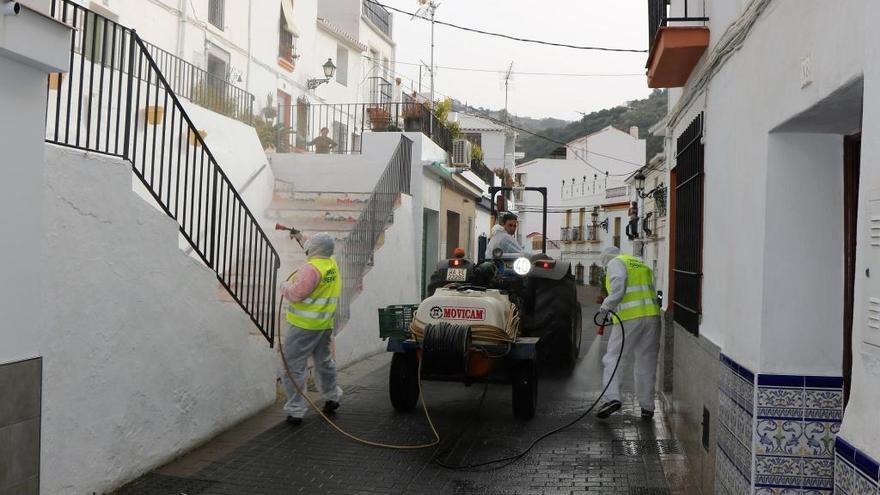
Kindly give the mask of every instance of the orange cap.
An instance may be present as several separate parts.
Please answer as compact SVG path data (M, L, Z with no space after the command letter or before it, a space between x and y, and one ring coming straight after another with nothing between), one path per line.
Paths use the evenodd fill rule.
M458 247L454 249L453 254L455 258L463 258L465 255L465 251L462 247Z

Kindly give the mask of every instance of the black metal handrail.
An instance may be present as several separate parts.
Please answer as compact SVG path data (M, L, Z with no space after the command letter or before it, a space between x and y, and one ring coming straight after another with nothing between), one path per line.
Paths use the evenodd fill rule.
M278 117L283 122L292 122L290 128L283 127L278 129L275 148L278 153L292 152L296 149L326 153L337 153L346 154L362 152L362 136L368 132L420 132L429 137L439 146L451 154L453 143L452 133L424 104L412 102L392 103L309 104L283 105L278 106ZM324 128L332 143L319 139Z
M694 9L689 9L688 0L683 0L683 17L678 17L670 16L671 0L648 0L648 8L649 36L648 41L650 50L653 47L657 33L661 27L667 26L673 22L705 22L710 21L708 17L703 16L691 17Z
M381 31L385 34L390 37L392 36L392 14L383 7L367 0L362 1L364 16L368 19Z
M401 194L410 194L412 153L412 141L402 135L397 147L354 226L342 243L342 247L336 255L343 278L343 291L337 311L337 328L341 328L349 319L351 302L361 289L364 273L367 267L372 266L374 252L385 229L393 221L393 214Z
M281 262L268 237L206 145L202 131L195 126L143 40L133 31L68 0L53 0L51 13L55 18L76 28L71 39L70 73L49 75L47 93L47 142L122 158L130 162L134 173L159 207L178 223L180 232L203 262L215 272L219 280L272 345L275 334L277 269Z
M160 71L171 85L174 92L179 96L187 99L198 105L248 124L252 123L253 115L254 95L245 90L230 83L225 77L221 78L148 42L143 42L158 65Z

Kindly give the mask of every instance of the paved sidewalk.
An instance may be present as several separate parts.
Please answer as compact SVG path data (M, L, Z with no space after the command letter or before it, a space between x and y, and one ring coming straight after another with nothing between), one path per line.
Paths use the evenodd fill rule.
M182 458L139 479L120 490L120 494L191 495L325 493L528 494L644 494L688 493L684 456L659 411L652 422L640 420L631 392L622 412L603 422L590 416L569 429L542 442L521 461L499 470L488 472L449 471L433 463L434 456L444 458L449 464L473 463L515 453L528 445L533 438L576 417L594 401L600 389L600 364L582 359L573 377L542 376L539 386L539 407L536 419L526 422L512 418L510 386L490 385L483 398L484 386L426 382L425 393L433 418L443 438L440 448L417 451L392 451L360 445L340 436L314 414L300 427L286 425L277 405ZM388 400L387 387L389 355L381 354L341 371L339 380L346 392L337 420L343 429L372 440L402 444L427 442L432 437L420 409L412 413L395 413ZM584 357L596 332L590 320L595 309L591 294L584 293ZM632 391L632 369L626 371L625 382Z

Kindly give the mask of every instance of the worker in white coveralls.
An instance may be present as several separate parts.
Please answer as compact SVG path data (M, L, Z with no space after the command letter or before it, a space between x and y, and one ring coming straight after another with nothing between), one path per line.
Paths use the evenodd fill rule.
M493 227L491 237L487 244L485 255L486 259L493 259L492 254L495 248L500 248L504 255L514 255L527 256L530 252L519 244L514 237L518 226L518 217L514 214L510 212L505 212L500 216L498 224Z
M284 356L300 390L305 391L305 377L308 356L313 358L316 381L324 398L323 412L328 415L338 409L342 391L337 385L336 365L331 348L335 315L342 287L341 275L336 261L332 258L335 242L333 237L326 233L319 233L309 239L305 244L307 259L305 264L297 270L294 282L284 282L281 288L283 295L289 302L286 318L286 331L284 337ZM282 373L282 380L288 399L284 406L287 422L299 426L308 408L307 402L290 381L288 374Z
M603 360L604 370L603 385L608 385L605 395L606 401L595 415L600 418L606 418L621 408L620 383L624 365L634 354L635 365L636 390L642 418L649 419L654 416L654 400L656 373L660 341L660 309L653 281L653 271L638 258L620 254L619 248L611 247L602 251L601 262L606 270L605 284L608 295L601 304L600 317L604 322L610 317L614 323ZM615 374L614 369L624 342L620 322L625 326L625 342L621 365ZM609 316L613 310L620 318Z

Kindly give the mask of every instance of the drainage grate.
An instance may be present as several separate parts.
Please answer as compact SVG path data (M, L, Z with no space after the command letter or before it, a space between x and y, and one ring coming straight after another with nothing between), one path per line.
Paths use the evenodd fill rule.
M671 492L666 488L656 487L630 487L629 491L629 495L670 495Z
M150 473L145 475L116 492L117 495L134 495L152 493L174 495L184 494L189 495L195 495L200 494L217 483L216 481L162 475L154 473Z
M678 442L672 439L661 439L663 440L643 441L616 441L612 443L612 454L620 456L638 456L654 454L659 455L682 454L682 450Z

